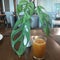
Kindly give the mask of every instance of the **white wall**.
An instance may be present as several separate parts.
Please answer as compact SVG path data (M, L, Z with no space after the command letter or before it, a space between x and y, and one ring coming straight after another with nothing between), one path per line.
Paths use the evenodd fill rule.
M14 12L14 4L13 0L9 0L10 10L10 12Z
M9 2L10 12L14 12L14 5L13 0L9 0ZM5 9L4 0L2 0L3 4L3 10L5 13ZM7 0L5 0L5 1L6 1ZM7 1L7 3L8 3L8 2Z
M55 12L55 3L60 3L60 0L36 0L38 1L38 5L43 5L41 6L45 7L45 9L49 12Z
M56 0L57 2L55 3L60 3L60 0Z
M16 0L17 4L18 4L20 0Z

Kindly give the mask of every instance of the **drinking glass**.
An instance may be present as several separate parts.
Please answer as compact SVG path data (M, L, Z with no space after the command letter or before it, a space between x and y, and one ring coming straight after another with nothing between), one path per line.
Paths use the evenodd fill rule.
M34 36L32 42L33 40L32 45L32 50L33 58L37 60L43 60L45 55L46 49L46 38L45 38L42 36Z

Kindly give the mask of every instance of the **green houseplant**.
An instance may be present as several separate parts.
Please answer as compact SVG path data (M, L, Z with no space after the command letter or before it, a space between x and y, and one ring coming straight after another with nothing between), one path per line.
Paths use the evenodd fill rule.
M19 57L23 54L30 39L30 25L31 21L29 20L31 20L31 16L35 13L39 16L39 21L40 19L42 29L46 35L49 35L50 31L50 19L48 15L49 14L47 14L42 10L46 10L41 6L37 6L35 10L34 5L34 3L32 2L28 2L28 0L20 0L19 4L17 5L16 14L17 12L18 19L15 24L11 34L11 44L14 51L15 53L16 51L16 53ZM15 45L18 43L20 43L18 49L15 48ZM22 17L20 17L19 13L22 12L24 13ZM18 37L15 39L14 40L15 36L19 33L20 33ZM25 44L23 43L25 40L26 43Z

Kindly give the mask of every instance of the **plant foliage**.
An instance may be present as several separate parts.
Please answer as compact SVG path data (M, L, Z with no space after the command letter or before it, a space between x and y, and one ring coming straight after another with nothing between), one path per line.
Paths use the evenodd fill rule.
M23 54L26 48L27 44L30 39L30 25L31 15L32 17L33 13L37 13L39 17L39 21L40 20L43 31L47 34L45 35L49 35L50 29L50 20L48 15L44 12L42 11L45 10L42 6L37 6L37 7L35 10L33 2L28 2L28 0L20 0L19 5L18 3L16 11L17 13L18 19L15 24L11 34L11 44L13 49L19 57ZM19 41L20 43L20 44L17 50L15 47L15 46ZM19 33L21 32L21 33L15 40L14 37ZM20 13L23 12L25 13L21 16L23 17L20 17L19 13ZM26 44L22 43L24 42L24 38L26 38L26 42L27 40Z

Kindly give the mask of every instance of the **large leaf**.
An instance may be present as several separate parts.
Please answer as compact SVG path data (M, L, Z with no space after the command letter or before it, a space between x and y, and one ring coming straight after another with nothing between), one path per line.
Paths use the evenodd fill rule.
M11 34L11 44L14 51L19 57L24 53L27 45L30 39L30 25L31 15L32 17L33 13L37 13L39 17L40 22L42 26L42 28L46 35L49 35L50 31L50 21L49 16L42 10L46 10L41 6L37 6L37 9L34 9L34 5L33 2L28 2L28 0L20 0L19 5L18 3L16 11L18 18L18 19L15 24ZM19 42L20 43L18 49L15 48L15 45ZM22 12L24 12L24 15L21 17L18 15ZM19 35L15 40L14 37L19 33L21 32L21 34L19 34ZM24 40L26 43L24 45ZM25 40L26 40L27 41L25 41Z
M51 21L48 14L43 11L42 9L45 9L43 7L39 6L37 8L37 14L39 15L39 19L43 30L47 36L49 36L50 30L50 23L51 25L50 21Z
M26 48L27 44L30 39L30 15L27 13L25 13L22 20L18 20L15 25L12 31L11 36L11 42L13 50L14 50L19 57L23 54ZM23 43L24 39L23 40L24 36L28 37L27 38L27 42L25 46ZM19 42L20 42L20 46L19 46L18 50L16 50L15 45ZM21 34L15 39L17 40L14 40L15 35L18 35L16 34L20 32L21 30ZM22 22L22 23L21 24L21 22ZM18 26L19 25L21 26Z

